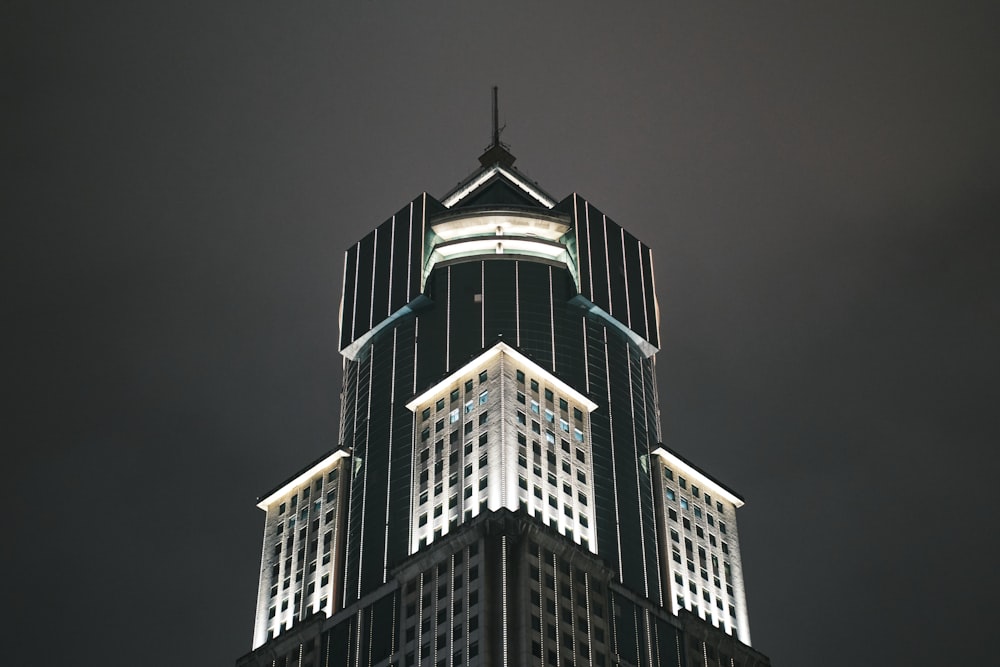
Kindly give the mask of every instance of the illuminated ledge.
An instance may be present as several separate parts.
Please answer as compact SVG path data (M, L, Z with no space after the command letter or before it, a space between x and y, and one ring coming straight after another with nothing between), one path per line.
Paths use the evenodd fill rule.
M472 373L498 356L507 355L517 364L544 380L547 385L586 407L588 413L596 409L598 405L566 383L555 376L515 349L501 341L462 367L452 372L445 378L412 399L405 406L412 412L416 412L419 406L441 393L453 383L453 378Z
M416 297L369 330L346 347L340 350L341 355L351 360L355 360L359 353L377 334L386 329L405 316L418 311L423 307L431 303L429 298L421 294Z
M324 456L283 483L265 496L258 499L257 507L266 511L269 506L283 498L310 479L320 473L325 474L337 465L341 459L350 457L350 452L342 448Z
M446 207L450 208L475 191L496 175L502 176L548 209L555 206L556 202L546 195L538 188L513 172L497 164L484 170L470 180L463 184L445 198L442 202Z
M556 216L508 210L466 213L439 218L430 226L431 236L422 272L422 288L437 263L456 259L504 255L514 255L539 258L560 263L567 267L578 286L576 262L563 242L564 236L572 230L568 222Z
M723 498L738 508L744 506L744 501L742 497L683 458L678 454L664 447L660 446L651 452L657 455L674 470L684 475L690 480L696 481L706 491L711 490L712 494Z
M658 352L658 348L609 313L592 302L581 294L578 294L569 301L599 316L623 334L637 346L644 355L648 357Z

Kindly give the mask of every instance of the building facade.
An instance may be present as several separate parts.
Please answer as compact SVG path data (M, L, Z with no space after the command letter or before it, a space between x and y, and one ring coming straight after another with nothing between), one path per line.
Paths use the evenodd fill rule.
M654 364L660 340L652 254L649 248L577 193L557 201L513 167L514 158L495 136L477 171L438 201L424 192L345 252L340 344L344 367L339 446L259 499L266 516L252 651L237 665L430 665L764 665L769 661L751 647L735 513L743 499L662 443Z

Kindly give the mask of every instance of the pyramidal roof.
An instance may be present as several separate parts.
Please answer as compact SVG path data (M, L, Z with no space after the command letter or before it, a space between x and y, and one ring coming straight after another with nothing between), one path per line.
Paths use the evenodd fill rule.
M500 140L501 129L499 122L497 95L497 87L493 87L493 127L492 142L479 158L481 167L445 195L441 202L449 208L497 207L495 206L540 209L551 209L558 203L534 182L514 167L515 157L509 150L509 146Z
M479 207L493 207L497 206L548 210L554 207L557 201L529 178L511 166L506 166L501 163L494 163L488 166L483 166L461 182L441 199L442 204L451 209Z

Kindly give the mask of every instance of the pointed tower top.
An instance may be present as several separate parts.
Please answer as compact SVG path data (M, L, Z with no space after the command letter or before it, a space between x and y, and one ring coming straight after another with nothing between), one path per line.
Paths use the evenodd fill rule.
M484 168L496 164L508 167L512 166L516 158L509 151L507 145L500 141L500 135L505 126L501 127L499 123L498 102L498 87L494 86L492 90L492 118L493 122L492 135L492 143L479 158L480 163Z

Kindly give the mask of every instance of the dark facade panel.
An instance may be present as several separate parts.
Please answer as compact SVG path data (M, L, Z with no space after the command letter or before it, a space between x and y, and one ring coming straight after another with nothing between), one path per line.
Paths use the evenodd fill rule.
M653 289L651 256L649 248L584 199L574 194L558 204L554 210L571 216L575 243L580 296L611 317L623 327L655 348L659 348L659 335L656 323L655 296Z
M374 264L375 238L375 233L373 232L361 240L356 246L357 260L357 275L355 291L352 295L345 295L345 299L352 304L354 326L351 335L350 341L357 339L370 329L372 321L371 301Z
M485 279L483 304L484 308L484 328L483 333L487 346L499 339L511 345L516 344L518 318L517 307L517 298L519 290L518 280L520 271L519 262L501 261L483 261L483 270Z
M445 209L442 204L423 193L346 251L346 266L342 308L340 349L345 350L408 304L421 293L425 224L428 215Z
M659 331L657 317L652 260L652 251L647 246L640 244L641 252L641 274L643 293L645 299L646 329L649 333L647 338L655 347L660 348Z
M375 244L371 299L371 327L391 314L389 307L391 281L394 267L394 231L398 225L394 216L375 229ZM399 213L405 214L406 208Z
M644 305L644 284L641 257L642 253L641 244L635 237L626 231L622 229L624 257L624 264L627 280L627 293L629 320L630 328L647 340L650 340Z

